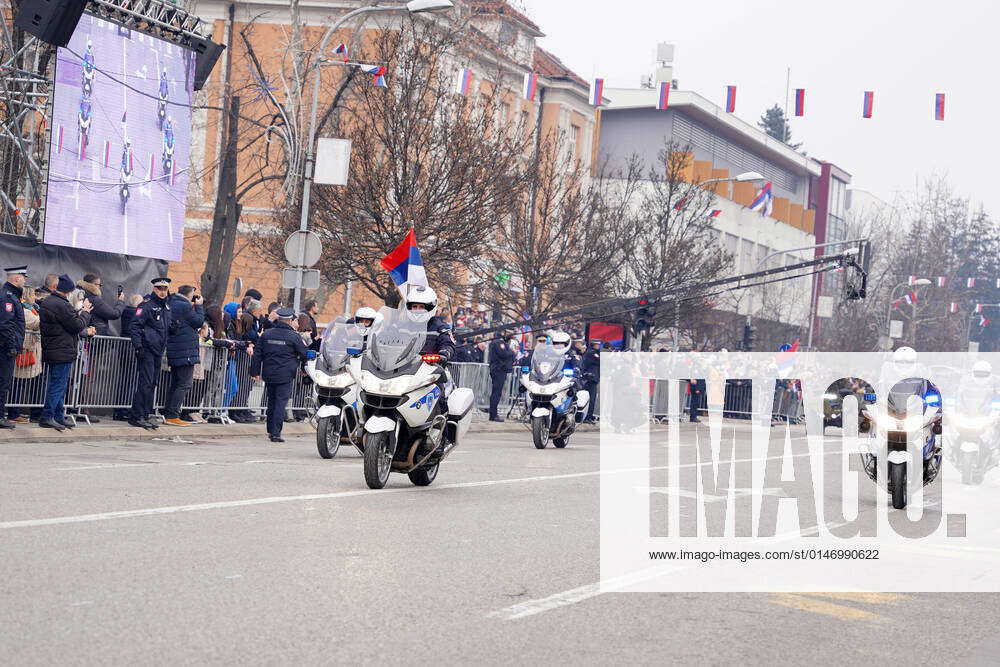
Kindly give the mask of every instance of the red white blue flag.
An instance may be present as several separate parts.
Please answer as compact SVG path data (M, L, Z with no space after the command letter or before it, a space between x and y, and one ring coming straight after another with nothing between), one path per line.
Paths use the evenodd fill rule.
M656 106L656 110L667 110L669 103L669 97L671 82L660 82Z
M804 116L804 111L805 89L798 88L800 89L795 89L795 110L794 115L798 117Z
M980 326L984 328L986 327L990 324L990 320L983 315L980 315Z
M912 305L917 303L917 297L915 293L912 292L903 296L907 304Z
M945 120L945 93L937 93L935 101L935 120L940 121Z
M348 62L349 56L349 50L347 45L341 42L335 50L335 54L339 54L343 56L343 60L345 63Z
M767 182L760 190L751 204L750 209L754 211L760 210L762 215L769 216L773 209L773 187L772 182Z
M381 260L382 267L388 271L394 282L401 292L409 285L428 287L428 282L415 235L414 229L410 228L406 236L398 246Z
M799 348L800 340L797 339L792 345L784 345L781 350L776 355L775 360L777 368L782 376L786 375L789 370L794 366L794 357Z
M58 132L58 145L57 143L58 148L57 152L62 152L64 136L64 127L60 124Z
M983 304L976 304L975 308L975 312L978 313L982 313L983 311Z
M471 68L464 68L459 70L457 76L455 92L466 97L470 89L473 75Z
M719 217L722 212L721 210L716 209L714 210L710 210L705 213L705 217L710 218L715 218Z
M524 75L523 90L523 99L530 101L534 101L536 96L538 79L539 75L535 73L527 73Z
M954 302L950 302L950 313L957 313L958 311L958 304Z
M870 119L873 115L873 107L874 91L864 91L863 114L863 118Z
M590 102L592 106L598 107L602 105L604 85L605 81L603 78L596 78L592 83L590 89Z
M967 288L972 288L976 286L976 278L968 278L967 281Z
M736 106L736 86L732 85L727 86L727 90L726 113L734 113Z
M945 287L947 283L947 278L943 276L939 276L938 278L937 276L937 286L940 287Z
M373 84L377 87L386 88L388 87L386 82L385 75L387 71L386 67L382 65L360 65L363 71L373 77Z
M912 286L916 284L918 277L916 276L908 276L908 280L907 282L908 286Z
M872 113L875 109L875 91L871 90L865 90L865 100L861 110L861 118L872 118Z

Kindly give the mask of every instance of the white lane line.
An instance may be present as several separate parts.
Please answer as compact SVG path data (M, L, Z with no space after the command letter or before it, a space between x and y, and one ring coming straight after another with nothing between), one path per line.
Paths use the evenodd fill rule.
M0 530L79 523L207 510L293 502L308 500L322 500L355 497L376 494L382 495L419 492L430 493L443 489L454 489L484 487L557 480L575 479L599 476L603 474L621 474L668 469L672 466L659 466L603 471L593 471L553 475L447 484L429 488L415 487L402 487L378 490L368 489L321 494L269 497L142 509L40 519L32 519L0 522ZM740 463L770 460L781 460L784 456L776 456L751 459L733 460ZM829 451L823 455L839 455L841 451ZM700 464L683 464L677 467L692 467ZM789 456L810 456L809 452Z

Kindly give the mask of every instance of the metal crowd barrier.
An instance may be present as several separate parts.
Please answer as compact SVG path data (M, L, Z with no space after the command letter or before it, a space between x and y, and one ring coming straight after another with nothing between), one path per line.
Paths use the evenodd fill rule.
M81 339L76 362L72 369L65 403L67 410L126 409L131 406L138 379L138 365L130 339L101 336ZM267 404L262 384L253 384L250 375L250 355L243 350L234 350L202 344L202 363L196 366L194 381L181 406L181 410L219 413L229 410L262 411ZM7 406L21 408L41 407L44 403L47 372L44 365L42 372L31 378L14 378ZM312 403L312 384L305 375L298 375L288 408L295 411L310 410ZM164 360L161 364L160 376L154 398L154 411L163 410L170 379L169 367Z

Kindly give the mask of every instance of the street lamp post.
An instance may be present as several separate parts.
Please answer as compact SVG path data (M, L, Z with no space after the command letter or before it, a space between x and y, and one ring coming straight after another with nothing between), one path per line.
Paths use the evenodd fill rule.
M453 7L453 0L412 0L405 5L393 6L382 6L378 5L358 8L347 13L332 24L325 32L317 48L313 66L314 82L306 156L303 175L303 193L299 231L308 231L309 208L315 163L316 124L318 111L318 100L320 89L321 67L323 63L323 55L331 36L349 20L361 15L382 12L393 12L406 11L410 13L421 13L445 10ZM302 285L302 272L298 271L294 300L294 308L297 313L300 308ZM298 266L302 266L305 259L306 243L301 243L299 250Z
M893 288L890 294L889 303L887 309L887 337L891 339L891 317L892 305L895 299L896 291L901 287L906 287L911 286L909 282L901 283ZM913 309L913 344L917 345L916 336L916 305L912 303ZM930 285L931 281L925 278L918 278L912 283L912 286L925 286Z

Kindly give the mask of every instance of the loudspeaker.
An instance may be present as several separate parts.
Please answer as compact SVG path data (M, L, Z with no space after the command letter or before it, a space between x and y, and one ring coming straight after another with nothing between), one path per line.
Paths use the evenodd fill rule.
M20 10L15 20L15 26L22 29L48 43L62 47L68 44L84 10L87 0L22 0Z
M192 39L191 48L196 52L196 58L194 82L194 90L202 90L216 63L225 48L224 45L218 44L206 39Z

